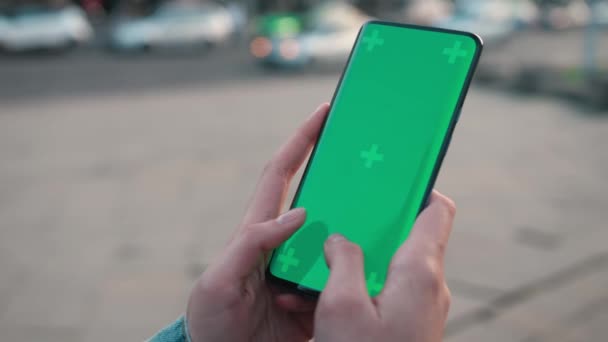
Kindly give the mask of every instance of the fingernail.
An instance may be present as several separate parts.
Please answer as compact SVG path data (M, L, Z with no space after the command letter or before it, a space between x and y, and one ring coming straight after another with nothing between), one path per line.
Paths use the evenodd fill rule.
M339 242L346 241L346 239L343 235L339 234L333 234L328 238L328 242L333 243Z
M328 104L329 103L325 102L321 104L320 104L315 111L316 112L320 111L323 107L327 106Z
M304 213L304 208L295 208L288 211L281 215L277 218L277 222L280 224L285 224L294 221Z
M316 116L321 109L325 106L326 106L326 103L324 103L320 105L309 115L308 120L310 120Z

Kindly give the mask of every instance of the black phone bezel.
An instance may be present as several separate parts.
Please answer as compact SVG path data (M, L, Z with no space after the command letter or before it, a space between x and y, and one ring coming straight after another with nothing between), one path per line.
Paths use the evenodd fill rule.
M483 41L478 35L469 32L433 27L423 26L376 20L370 20L360 28L331 100L328 110L328 114L323 122L318 139L320 140L337 94L342 84L344 76L349 66L354 51L360 40L361 33L368 24L386 25L419 30L440 32L466 36L472 38L475 42L477 48L472 62L464 82L462 90L455 108L447 131L444 137L442 145L421 204L418 213L422 212L428 203L430 193L434 187L438 174L448 149L455 126L459 119L462 108L483 49ZM290 292L293 292L311 299L317 299L321 292L276 276L271 273L270 268L270 264L274 257L274 249L266 266L265 276L267 280ZM310 164L313 159L317 149L317 144L315 144L308 161L290 207L292 207L299 196L303 181L308 173Z

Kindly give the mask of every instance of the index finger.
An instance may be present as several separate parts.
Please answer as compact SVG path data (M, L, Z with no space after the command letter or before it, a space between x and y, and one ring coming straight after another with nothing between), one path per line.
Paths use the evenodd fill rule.
M325 102L306 120L279 150L276 154L266 166L258 184L251 203L245 215L243 222L243 226L256 223L263 222L278 216L291 179L308 155L317 138L323 124L329 105Z

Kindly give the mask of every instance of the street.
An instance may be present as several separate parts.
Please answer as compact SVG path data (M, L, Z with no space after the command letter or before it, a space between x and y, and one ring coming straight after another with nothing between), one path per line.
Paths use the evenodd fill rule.
M258 79L313 76L329 72L339 75L342 65L319 66L305 72L297 70L265 70L256 66L245 47L241 46L227 46L207 53L171 52L162 52L151 54L110 54L95 50L79 50L67 55L51 55L0 56L0 99L3 103L27 100L32 97L50 97L73 96L81 94L108 94L136 92L167 87L187 87L192 85L214 87L219 83L252 79Z
M122 54L110 54L95 47L90 47L64 54L0 56L0 99L3 103L21 101L31 98L73 96L83 94L108 94L138 92L173 87L203 86L207 88L229 81L314 77L329 74L338 77L343 65L334 64L315 66L306 70L265 70L256 66L244 42L219 47L207 53L185 52L165 52ZM582 64L584 31L575 30L556 34L544 31L526 32L499 46L490 44L484 48L480 71L512 75L517 74L517 68L524 66L558 66L569 72ZM608 60L608 30L602 32L597 49L600 66L605 67L604 61ZM546 51L558 51L549 55Z
M183 313L191 284L223 246L239 222L266 160L319 103L330 99L339 77L339 69L301 74L293 72L266 73L251 66L246 56L228 51L211 53L205 65L192 55L170 60L180 67L171 67L163 57L127 58L119 62L81 52L63 59L3 61L1 66L0 159L0 332L6 341L142 341ZM589 114L572 104L551 98L509 94L477 84L470 91L436 187L454 199L459 210L448 250L446 272L453 298L446 342L474 341L599 341L608 336L608 232L607 228L608 189L607 116ZM90 70L87 63L103 65Z

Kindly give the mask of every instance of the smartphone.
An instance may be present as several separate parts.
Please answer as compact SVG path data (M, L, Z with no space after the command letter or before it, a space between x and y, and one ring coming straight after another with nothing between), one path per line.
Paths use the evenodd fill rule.
M305 294L317 297L327 282L329 271L324 258L323 245L329 235L339 233L361 246L364 256L365 275L369 293L373 296L381 292L392 255L406 239L420 211L424 208L446 151L483 45L481 39L472 33L376 21L370 21L361 28L331 103L329 112L295 195L292 207L304 207L307 211L307 220L297 232L273 252L266 274L269 280Z

